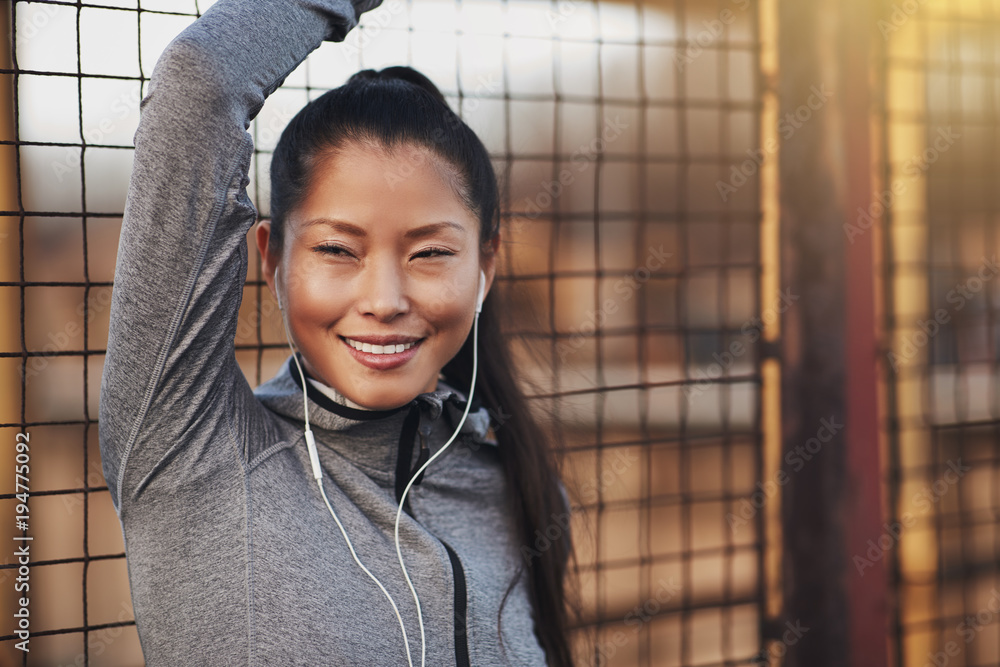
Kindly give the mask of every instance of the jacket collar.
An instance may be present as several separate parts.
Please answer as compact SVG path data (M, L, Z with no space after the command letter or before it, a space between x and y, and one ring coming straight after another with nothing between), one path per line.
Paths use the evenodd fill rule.
M418 431L431 434L429 445L432 453L442 446L460 420L466 404L466 395L440 380L436 391L421 393L405 405L389 410L369 410L354 408L333 398L344 399L331 388L332 398L308 382L306 391L310 422L321 451L325 445L355 463L381 471L396 470L398 487L401 475L403 486L409 480L407 464L411 459ZM290 355L274 377L254 390L256 397L272 411L297 422L304 422L302 383L293 359ZM489 412L474 395L468 416L459 433L478 443L497 445L490 426ZM436 439L435 434L446 432L444 439Z

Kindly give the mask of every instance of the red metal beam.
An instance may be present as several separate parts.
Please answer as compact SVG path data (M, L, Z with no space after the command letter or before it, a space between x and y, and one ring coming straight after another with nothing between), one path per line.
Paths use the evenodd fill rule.
M877 544L886 531L881 490L883 463L880 453L878 402L879 342L876 307L876 249L880 239L877 221L865 231L858 223L862 213L876 213L890 197L878 197L873 187L873 146L870 125L873 115L871 90L875 84L873 52L877 19L871 10L881 5L864 0L852 0L843 16L841 50L846 179L845 230L849 229L844 259L846 263L845 372L846 411L845 430L846 498L845 544L847 552L850 664L855 667L885 667L888 663L887 622L887 558L868 560L869 540ZM865 558L861 573L854 565L855 554Z

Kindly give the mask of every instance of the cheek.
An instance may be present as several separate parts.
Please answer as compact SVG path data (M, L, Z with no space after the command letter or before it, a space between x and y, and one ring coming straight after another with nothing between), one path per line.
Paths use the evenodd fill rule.
M420 288L420 292L428 296L422 300L422 309L428 319L434 322L438 329L462 327L471 324L474 315L475 297L475 285L470 292L468 279L461 277L430 282Z
M299 321L316 325L323 325L328 324L340 317L346 312L350 304L350 296L347 290L331 289L329 281L321 279L317 274L303 277L298 283L293 302L294 316Z
M474 320L474 300L475 294L442 294L433 301L434 315L427 317L438 334L438 343L437 352L434 356L436 364L441 367L457 355L471 332Z

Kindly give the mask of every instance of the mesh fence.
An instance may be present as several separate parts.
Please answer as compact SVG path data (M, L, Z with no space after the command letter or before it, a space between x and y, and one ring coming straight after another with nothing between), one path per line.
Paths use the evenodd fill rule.
M1000 163L1000 2L924 2L917 11L896 11L881 27L887 45L885 67L888 89L885 117L888 161L884 197L888 206L888 309L892 472L891 485L895 523L902 535L893 556L897 593L893 637L900 664L996 665L1000 660L998 550L1000 539L995 520L1000 506L1000 374L1000 265L1000 212L996 176Z
M283 125L301 106L361 68L409 63L429 76L486 143L505 188L501 282L518 307L512 337L535 405L562 418L560 457L573 500L584 618L573 634L581 665L735 665L761 662L764 619L763 516L742 511L761 474L759 315L775 296L760 294L760 175L733 171L762 144L757 4L748 0L402 2L387 0L343 44L324 44L271 96L250 129L256 142L249 192L263 219L268 215L268 163ZM0 663L39 665L135 665L143 662L132 614L121 535L100 468L96 418L114 263L140 103L156 58L170 39L212 3L175 0L109 2L10 2L9 61L0 72L12 112L0 152L11 189L0 211L0 249L5 257L0 296L4 317L0 364L3 449L0 522L15 536L31 537L31 653L18 652L13 618L18 567L10 550L2 556ZM287 355L278 313L252 259L236 333L237 358L252 386L271 378ZM13 445L19 432L30 435L30 528L18 530Z

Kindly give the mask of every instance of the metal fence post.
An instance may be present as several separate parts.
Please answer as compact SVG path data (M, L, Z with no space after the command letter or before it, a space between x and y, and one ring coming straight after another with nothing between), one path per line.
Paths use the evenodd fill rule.
M875 324L874 223L865 223L860 235L845 233L872 201L872 143L869 135L872 58L868 57L877 6L858 0L830 3L805 3L788 0L780 4L779 70L779 119L782 140L780 170L783 286L799 298L796 306L785 311L782 326L782 413L785 469L789 476L784 503L785 623L773 629L773 638L788 644L785 665L879 667L887 665L885 610L885 560L874 555L860 572L853 556L865 557L868 540L877 542L883 531L877 397L878 338ZM787 636L786 627L798 627L801 638Z

